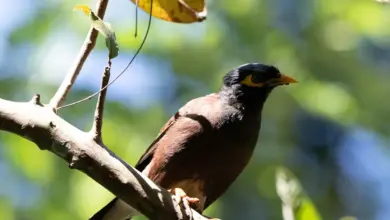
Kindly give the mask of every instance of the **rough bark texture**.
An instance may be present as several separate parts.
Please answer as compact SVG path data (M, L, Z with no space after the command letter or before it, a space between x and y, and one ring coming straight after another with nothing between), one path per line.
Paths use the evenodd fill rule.
M109 150L101 143L94 141L94 135L90 132L83 132L67 122L54 113L51 107L45 107L39 103L39 96L37 95L29 102L14 102L0 99L0 130L6 131L16 134L33 142L42 150L48 150L62 158L69 163L69 167L83 172L117 196L136 209L151 219L186 219L182 206L178 205L170 193L156 185L150 180L132 167L128 165L122 160ZM207 219L194 211L192 213L194 219Z

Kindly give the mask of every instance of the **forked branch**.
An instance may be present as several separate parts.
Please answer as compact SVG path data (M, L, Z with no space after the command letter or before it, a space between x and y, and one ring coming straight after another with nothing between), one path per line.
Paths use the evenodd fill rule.
M104 106L107 89L103 89L99 96L96 108L93 127L90 132L84 132L71 125L56 114L57 109L62 105L79 74L88 56L94 47L99 33L91 28L81 48L73 66L69 70L57 92L46 106L41 104L39 95L35 95L30 102L16 102L0 99L0 130L16 134L33 142L42 150L48 150L68 162L70 168L79 170L86 174L122 200L149 218L154 219L174 220L188 219L182 204L179 204L169 192L158 186L138 171L119 158L104 145L101 136ZM98 0L97 7L97 15L103 19L109 0ZM103 74L101 89L108 85L111 67L110 62ZM192 219L199 220L206 220L206 218L192 209ZM133 61L134 57L129 64Z
M67 96L79 74L88 56L95 46L98 35L98 31L92 27L91 27L86 38L72 67L68 71L61 85L51 100L50 100L49 105L55 112L59 106L64 102ZM108 0L98 0L97 7L96 11L98 16L103 19L105 14L108 3Z
M151 219L162 219L167 220L186 219L182 205L178 205L172 195L164 189L158 186L142 174L119 158L104 145L95 141L88 132L84 132L78 129L67 122L54 113L51 108L39 105L39 96L35 96L32 101L23 103L19 102L14 102L0 99L0 130L11 132L32 141L42 150L48 150L67 161L70 168L78 169L90 177L127 203ZM192 210L193 219L206 220L206 218Z

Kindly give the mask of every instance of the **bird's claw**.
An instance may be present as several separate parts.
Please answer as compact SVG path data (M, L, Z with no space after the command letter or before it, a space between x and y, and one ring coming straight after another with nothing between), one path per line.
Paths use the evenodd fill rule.
M196 207L200 201L198 198L189 197L181 188L175 188L168 190L168 191L174 195L177 202L180 203L180 202L183 203L186 215L190 218L188 219L192 219L192 214L191 207L197 208Z
M196 205L201 201L198 198L188 197L186 193L180 188L173 188L175 189L171 189L168 191L175 195L178 200L181 201L187 201L189 205Z

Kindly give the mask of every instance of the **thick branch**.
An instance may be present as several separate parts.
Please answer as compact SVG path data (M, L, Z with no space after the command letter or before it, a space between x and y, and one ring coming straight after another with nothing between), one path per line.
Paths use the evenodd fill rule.
M94 141L92 135L76 128L55 114L51 108L39 105L39 96L35 96L31 102L20 103L0 99L0 130L8 131L30 140L38 145L39 149L49 150L69 163L70 168L74 168L83 172L124 201L151 219L160 219L169 220L186 218L183 211L170 194L164 189L159 187L150 180L135 169L127 164L110 151L102 144ZM193 210L193 215L194 219L206 219L198 213Z
M62 83L56 93L50 101L49 106L55 111L65 100L68 94L79 74L87 58L92 50L95 46L98 35L98 31L92 27L91 27L85 40L73 65L69 70ZM108 0L99 0L97 3L97 7L96 11L98 16L103 19L105 14L106 9L108 4Z

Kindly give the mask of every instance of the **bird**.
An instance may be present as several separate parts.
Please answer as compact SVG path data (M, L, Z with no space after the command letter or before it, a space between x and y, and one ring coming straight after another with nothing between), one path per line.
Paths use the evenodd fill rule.
M258 63L247 63L234 68L225 75L222 80L222 86L218 92L190 100L174 114L162 128L156 138L141 157L134 167L157 184L168 190L173 194L181 198L197 211L201 213L221 196L237 178L247 165L251 158L258 140L261 124L263 106L269 95L274 88L280 86L298 82L293 78L281 73L275 66ZM135 210L117 197L90 218L90 220L127 220L137 214Z

